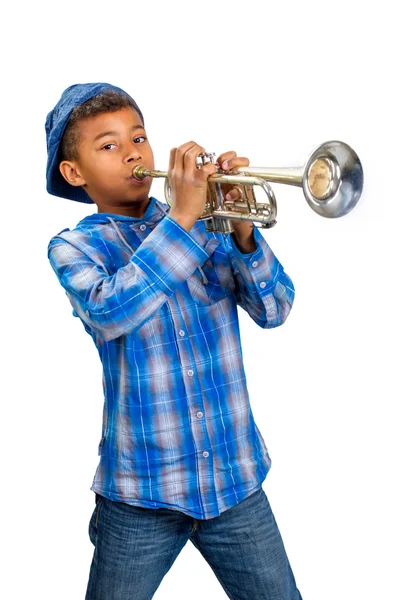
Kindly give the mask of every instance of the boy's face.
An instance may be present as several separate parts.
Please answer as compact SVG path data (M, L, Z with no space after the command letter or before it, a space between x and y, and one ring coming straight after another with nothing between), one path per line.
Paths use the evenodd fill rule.
M71 185L82 185L91 198L98 206L98 212L107 212L138 217L143 215L149 201L149 192L152 182L151 177L139 182L132 178L132 168L139 164L143 165L148 169L154 169L154 161L152 149L147 139L146 133L139 115L133 108L126 107L114 112L103 113L83 120L78 123L79 133L78 159L74 161L63 161L60 165L60 171Z

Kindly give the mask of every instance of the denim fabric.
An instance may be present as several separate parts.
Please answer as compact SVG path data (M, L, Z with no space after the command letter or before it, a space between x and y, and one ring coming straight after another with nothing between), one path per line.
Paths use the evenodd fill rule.
M46 170L46 188L48 193L57 196L72 200L90 204L94 204L93 201L82 187L76 187L72 186L64 179L59 170L59 158L58 153L61 140L73 109L87 101L93 97L108 90L112 90L124 94L129 97L144 123L143 115L136 103L130 95L120 88L107 83L99 82L94 83L78 84L72 85L65 89L56 105L47 115L45 125L47 149L48 156Z
M85 600L150 600L188 540L199 550L212 569L229 598L235 600L302 600L282 540L280 533L265 492L262 487L246 499L217 517L206 520L198 520L179 511L162 508L154 510L113 501L96 494L96 505L91 518L89 528L90 539L95 547Z

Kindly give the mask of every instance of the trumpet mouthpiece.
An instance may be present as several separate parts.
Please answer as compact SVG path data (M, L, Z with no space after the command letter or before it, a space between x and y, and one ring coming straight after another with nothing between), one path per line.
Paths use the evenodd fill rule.
M141 165L138 165L134 167L132 171L132 175L135 179L139 180L143 180L146 176L146 171L145 167Z

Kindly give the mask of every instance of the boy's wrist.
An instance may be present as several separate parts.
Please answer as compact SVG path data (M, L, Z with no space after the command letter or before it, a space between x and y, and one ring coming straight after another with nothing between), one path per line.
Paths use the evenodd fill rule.
M257 248L257 246L254 237L253 230L250 232L242 233L235 230L231 235L233 238L235 244L242 254L249 254L254 252Z
M182 227L187 231L190 232L197 219L191 215L183 214L174 208L171 208L168 215Z

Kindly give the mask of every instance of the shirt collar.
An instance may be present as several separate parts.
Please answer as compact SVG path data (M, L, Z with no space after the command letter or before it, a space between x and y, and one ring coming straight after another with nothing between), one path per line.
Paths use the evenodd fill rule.
M115 213L96 213L87 216L79 222L77 226L92 224L109 223L110 221L109 216L117 223L145 223L150 226L161 220L169 210L169 206L159 202L156 198L151 196L150 198L150 202L144 214L141 218L123 215Z

